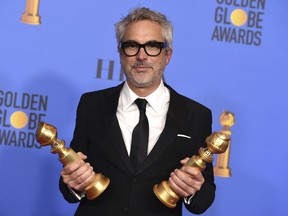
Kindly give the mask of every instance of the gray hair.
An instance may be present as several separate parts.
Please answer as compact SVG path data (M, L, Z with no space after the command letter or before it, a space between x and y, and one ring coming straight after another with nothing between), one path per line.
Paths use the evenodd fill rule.
M151 10L148 8L143 7L141 8L135 8L132 10L130 12L127 16L123 17L120 21L115 24L115 28L118 48L122 40L127 26L131 23L144 20L148 20L159 23L160 27L161 26L163 38L167 44L168 48L172 48L173 36L173 27L171 23L164 14L161 13L156 11Z

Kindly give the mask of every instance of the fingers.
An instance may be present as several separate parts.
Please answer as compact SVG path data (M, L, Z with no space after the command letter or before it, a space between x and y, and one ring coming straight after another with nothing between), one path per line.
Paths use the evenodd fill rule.
M95 176L95 172L94 174L93 169L88 162L86 164L74 172L70 177L73 177L67 179L68 181L67 183L70 187L75 189L79 191L83 191L93 180Z
M186 162L191 158L185 157L187 158L183 159L180 161L182 165L186 164Z
M181 197L187 197L195 193L199 190L200 190L202 185L204 182L204 178L201 173L197 168L184 166L180 169L176 169L173 173L172 171L170 178L169 179L169 184L174 191L176 193Z
M87 158L87 156L81 152L77 152L78 156L83 160L86 160Z
M86 163L82 160L78 160L73 162L72 162L63 167L62 172L61 170L61 175L63 179L63 182L73 189L80 191L82 191L94 180L95 176L95 172L93 171L93 167L88 163ZM81 158L85 158L86 156L85 155L81 153L77 153Z
M200 182L204 183L204 178L201 172L198 168L190 166L182 166L180 170L187 174L193 179Z

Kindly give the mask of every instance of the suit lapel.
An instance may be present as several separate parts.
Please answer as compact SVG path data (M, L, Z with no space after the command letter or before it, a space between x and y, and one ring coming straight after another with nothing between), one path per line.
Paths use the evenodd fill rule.
M179 132L179 129L185 120L187 116L187 112L186 105L181 98L178 93L176 93L173 89L168 86L167 87L169 88L170 92L170 102L166 120L165 126L156 144L139 169L138 173L142 172L144 170L148 167L152 165L155 160L161 155L164 150L168 147Z
M128 170L130 174L138 174L146 169L153 164L153 163L171 143L176 136L179 132L178 130L186 119L187 113L186 104L180 96L170 87L166 85L170 91L170 102L166 120L165 126L157 142L152 150L138 170L137 173L134 173L125 145L117 118L116 114L120 92L123 86L123 83L110 91L106 92L105 99L103 100L102 107L101 111L105 120L104 123L108 134L111 140L111 145L116 152L119 157L126 168L122 170ZM122 168L124 166L118 166Z
M104 118L104 122L106 129L107 132L111 141L111 145L116 152L116 155L119 155L122 161L127 169L123 169L125 170L129 170L131 174L133 171L125 145L120 127L117 118L116 114L118 103L120 92L123 86L123 82L122 84L118 86L112 90L106 93L105 98L102 104L101 105L102 109L101 110ZM122 168L124 167L122 166L118 166Z

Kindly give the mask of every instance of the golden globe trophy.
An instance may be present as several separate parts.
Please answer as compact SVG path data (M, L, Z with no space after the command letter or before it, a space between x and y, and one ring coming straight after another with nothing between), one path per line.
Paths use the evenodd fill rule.
M37 142L43 146L51 145L51 152L54 154L58 153L59 158L60 162L64 165L66 165L71 162L79 160L82 160L73 149L69 148L65 148L65 141L63 140L58 140L57 137L57 129L53 126L49 124L42 122L41 121L38 125L37 131L36 132L36 136ZM99 196L107 187L109 185L110 181L108 178L99 173L96 173L95 176L94 181L90 184L84 189L87 199L92 200Z
M229 158L230 156L231 142L225 153L220 155L218 155L216 164L214 167L214 173L216 176L225 177L231 177L231 170L229 166ZM235 121L235 117L233 113L228 111L223 111L223 112L220 116L219 120L221 125L222 125L222 128L221 132L230 136L231 136L231 130L230 128L234 125Z
M190 166L198 168L201 172L206 168L206 163L211 163L213 160L213 154L220 154L226 151L227 148L230 142L230 138L229 135L219 132L213 132L211 135L206 138L207 148L200 147L199 152L199 156L194 155L188 160L184 166ZM167 206L167 207L172 208L176 207L176 204L180 198L172 189L169 185L167 181L163 181L158 185L157 183L154 187L153 190L155 194L161 202Z
M38 15L39 7L39 1L41 0L26 0L26 9L21 18L21 22L28 24L37 25L41 24L41 18L39 14Z

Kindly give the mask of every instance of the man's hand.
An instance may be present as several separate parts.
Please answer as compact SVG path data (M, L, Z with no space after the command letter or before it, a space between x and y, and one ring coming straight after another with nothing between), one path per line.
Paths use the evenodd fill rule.
M61 174L64 183L68 185L69 187L81 192L82 191L92 182L95 176L95 171L94 173L93 168L89 163L85 163L84 160L88 157L81 152L77 152L78 155L81 159L70 163L63 167Z
M179 169L175 169L171 174L169 180L169 184L173 191L181 197L188 197L192 195L201 189L201 187L205 180L201 172L197 168L193 167L185 166L183 166ZM189 159L190 158L186 158L182 160L181 159L181 164L185 164Z

